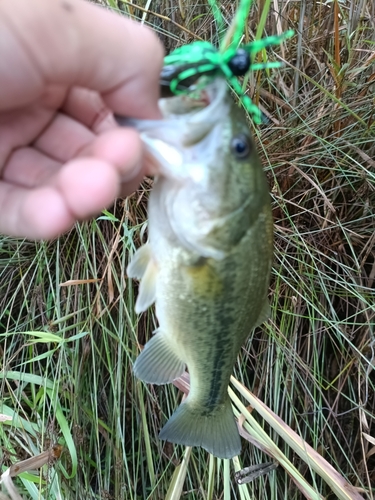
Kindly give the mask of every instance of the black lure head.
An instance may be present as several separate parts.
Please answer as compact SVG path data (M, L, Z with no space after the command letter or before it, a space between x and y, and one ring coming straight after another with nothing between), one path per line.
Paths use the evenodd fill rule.
M245 49L239 48L236 52L234 56L229 60L228 65L231 71L234 76L244 76L248 71L250 67L251 63L250 56Z

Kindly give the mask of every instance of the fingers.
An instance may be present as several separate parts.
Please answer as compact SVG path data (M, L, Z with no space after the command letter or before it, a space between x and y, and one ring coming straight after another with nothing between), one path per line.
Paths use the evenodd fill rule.
M52 147L49 141L37 141L39 149L28 147L18 148L11 154L3 171L2 179L7 183L29 188L33 188L39 185L54 184L63 164L77 157L94 158L103 160L112 166L117 173L120 183L125 184L125 194L130 194L138 185L144 175L142 145L137 131L131 128L111 129L99 136L91 135L86 131L88 136L86 142L79 142L76 148L70 148L69 140L64 152L61 148L61 155ZM60 160L55 159L60 156ZM44 149L40 146L45 145ZM131 185L127 185L131 181Z
M55 189L50 187L44 187L34 190L30 190L0 181L0 209L2 216L0 219L0 233L18 237L25 237L31 239L48 239L53 238L66 231L73 226L75 221L73 216L69 211L63 198L59 192Z
M81 220L98 213L102 209L108 207L118 195L120 186L119 177L113 166L103 160L88 158L83 158L68 162L60 172L56 181L56 187L65 201L66 206L68 210L76 219Z
M111 109L120 114L142 118L159 118L157 103L159 92L158 78L162 64L163 52L160 42L152 31L125 18L79 0L36 0L26 3L22 0L3 0L0 4L0 52L2 56L0 60L0 87L2 91L2 104L0 109L9 109L15 105L20 106L27 104L40 97L47 84L77 85L99 91Z
M8 184L25 188L33 188L39 185L46 185L50 179L58 174L61 168L61 163L53 159L31 147L24 147L15 150L10 156L6 166L3 171L2 180Z
M137 132L131 129L114 129L94 138L81 152L82 157L68 162L58 170L55 161L35 150L30 156L30 148L21 149L16 152L15 164L21 167L9 169L9 175L4 175L4 181L0 181L0 232L14 236L21 236L33 239L47 239L55 237L71 228L76 220L83 220L98 213L104 208L108 207L120 193L129 194L137 187L144 174L142 164L142 146ZM28 184L32 185L44 180L44 185L31 189L22 184L22 167L24 172L29 168Z
M58 113L49 125L34 143L35 148L61 162L65 162L76 156L89 144L93 141L95 137L94 133L81 123L64 114Z
M70 162L60 171L54 186L44 186L31 190L13 185L0 181L0 210L3 215L0 220L0 232L13 236L20 236L32 239L51 239L70 229L76 221L86 219L111 204L118 193L120 184L118 176L112 165L102 160L84 158Z
M118 127L111 111L104 103L98 92L79 87L74 87L70 89L61 110L62 112L74 119L80 122L95 133L98 134L111 128Z
M91 143L86 148L81 151L81 156L87 156L99 158L111 164L117 172L119 185L119 195L124 196L131 194L139 185L145 174L145 165L143 159L143 147L138 132L130 128L124 128L111 130L99 136Z
M98 136L94 135L90 130L84 128L80 137L78 137L80 132L79 128L80 124L75 127L69 127L64 131L64 124L65 120L70 123L70 118L61 115L61 128L59 128L59 133L48 133L36 142L36 147L47 156L55 158L59 156L61 162L67 162L75 157L95 158L103 160L112 165L118 176L121 183L126 183L134 180L138 184L144 174L142 164L142 145L137 131L131 128L111 129ZM127 189L127 195L138 186L132 182L132 186ZM62 143L59 147L58 141ZM70 135L73 130L73 136ZM14 165L14 169L18 168Z
M48 155L65 163L84 146L93 139L94 135L113 128L117 126L112 113L97 92L73 86L67 93L62 93L57 89L50 93L50 98L46 103L40 104L36 103L24 108L8 112L0 112L0 170L9 157L9 153L15 149L33 143L39 149ZM62 112L54 112L55 104ZM60 107L57 102L65 103ZM52 103L51 94L55 95Z

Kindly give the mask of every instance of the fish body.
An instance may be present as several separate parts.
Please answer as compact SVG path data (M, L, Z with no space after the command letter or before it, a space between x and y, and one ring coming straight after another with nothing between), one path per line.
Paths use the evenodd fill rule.
M215 80L206 90L206 106L188 95L161 100L161 108L165 117L163 121L137 121L136 126L140 131L149 153L157 163L160 171L149 199L149 242L137 251L128 267L128 276L141 279L135 311L142 312L155 302L159 327L138 358L134 367L135 376L146 382L157 384L170 383L181 375L187 366L190 376L190 393L161 431L160 438L179 444L202 447L217 457L230 458L240 453L241 444L228 393L229 378L240 349L252 329L266 319L268 307L267 297L273 250L273 229L270 200L266 178L252 140L243 110L238 108L227 94L227 86L224 80Z

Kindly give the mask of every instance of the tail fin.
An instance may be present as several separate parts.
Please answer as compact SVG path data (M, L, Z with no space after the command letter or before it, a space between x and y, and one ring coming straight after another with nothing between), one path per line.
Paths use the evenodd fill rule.
M231 458L239 454L241 450L241 442L231 406L229 396L223 405L221 404L210 412L202 406L198 406L189 402L189 397L182 403L163 428L159 435L160 439L169 441L173 443L189 446L201 446L216 457L223 458Z

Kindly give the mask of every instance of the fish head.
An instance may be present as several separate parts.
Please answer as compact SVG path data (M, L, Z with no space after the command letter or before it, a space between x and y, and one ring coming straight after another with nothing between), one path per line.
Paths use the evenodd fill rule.
M167 227L170 237L176 239L186 247L197 252L200 256L222 258L241 237L265 201L269 203L268 188L249 128L245 112L235 104L228 92L228 85L224 79L217 78L203 88L198 88L187 94L161 99L159 104L164 120L133 120L127 123L137 128L146 147L148 160L156 167L158 174L151 197L149 214L156 226L163 224Z

